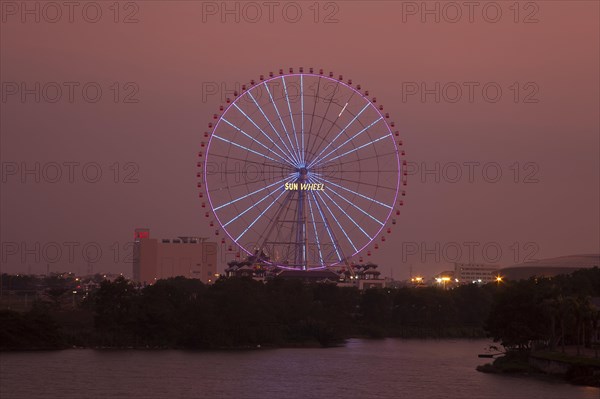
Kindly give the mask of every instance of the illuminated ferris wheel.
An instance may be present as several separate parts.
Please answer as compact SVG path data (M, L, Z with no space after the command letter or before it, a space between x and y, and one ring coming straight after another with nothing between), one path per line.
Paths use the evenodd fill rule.
M311 67L307 74L301 67L299 73L279 71L245 85L220 107L201 144L199 182L201 201L210 224L221 237L222 243L238 249L238 256L249 256L264 264L285 268L308 270L350 263L355 259L371 254L394 228L404 194L405 177L402 142L388 115L377 101L350 80L314 72Z

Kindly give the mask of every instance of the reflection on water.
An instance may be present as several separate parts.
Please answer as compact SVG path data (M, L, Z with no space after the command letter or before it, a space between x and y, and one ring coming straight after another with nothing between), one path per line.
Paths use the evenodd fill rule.
M0 395L1 399L22 398L209 398L403 398L420 399L451 398L490 399L495 398L594 399L600 398L600 389L574 386L562 383L523 377L490 375L477 372L474 367L489 360L476 358L489 343L484 340L407 340L389 339L376 341L353 339L344 347L324 349L264 349L248 351L201 352L168 350L156 351L69 350L54 352L4 353L0 354Z

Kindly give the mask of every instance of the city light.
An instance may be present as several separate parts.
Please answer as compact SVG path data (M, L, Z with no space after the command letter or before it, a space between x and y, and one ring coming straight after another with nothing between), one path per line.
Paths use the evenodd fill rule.
M448 276L439 276L441 277L436 277L435 280L437 283L445 289L447 289L447 283L452 281L452 278Z

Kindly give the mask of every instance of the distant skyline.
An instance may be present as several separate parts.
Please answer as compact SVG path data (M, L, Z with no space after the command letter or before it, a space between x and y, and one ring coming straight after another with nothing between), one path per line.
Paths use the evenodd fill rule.
M528 259L600 253L600 52L599 3L582 1L535 1L539 9L508 9L512 2L497 2L502 12L496 23L476 9L470 22L466 8L455 23L450 22L452 10L440 11L439 20L406 2L335 2L335 8L312 9L304 2L274 10L272 23L265 9L258 19L247 6L238 5L240 12L209 8L213 2L151 2L135 2L136 8L120 8L118 15L103 2L99 22L77 8L70 23L65 9L55 24L50 9L39 10L39 18L2 5L0 23L0 198L1 272L44 273L49 262L52 270L75 271L88 268L82 249L94 260L94 271L132 274L130 261L134 228L148 227L152 237L213 236L196 191L197 155L204 131L225 97L242 84L282 68L312 67L353 79L384 105L400 131L409 162L405 204L391 238L365 260L377 263L384 275L402 279L417 273L428 275L451 268L453 261L497 263L505 267ZM301 16L295 21L292 7L301 8Z

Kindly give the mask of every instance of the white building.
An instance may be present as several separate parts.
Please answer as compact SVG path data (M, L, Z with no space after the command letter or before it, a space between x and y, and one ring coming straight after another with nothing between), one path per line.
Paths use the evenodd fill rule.
M462 284L471 283L477 283L484 284L492 282L496 282L496 278L499 272L499 266L490 264L460 263L454 263L455 269L453 278L458 280L458 282Z
M133 279L138 282L146 284L152 284L157 280L180 276L198 279L206 284L214 282L217 271L217 244L213 242L206 242L207 238L195 237L179 237L175 239L151 239L149 229L135 229L133 269Z

